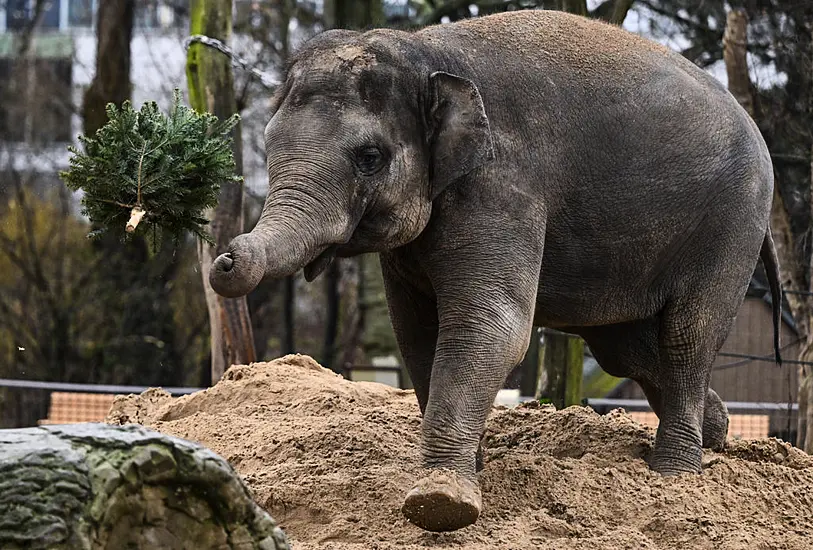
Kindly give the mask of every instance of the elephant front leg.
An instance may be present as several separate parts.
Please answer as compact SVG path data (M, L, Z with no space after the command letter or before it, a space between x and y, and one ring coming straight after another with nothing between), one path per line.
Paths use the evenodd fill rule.
M414 260L399 260L390 255L381 254L381 265L391 322L398 346L411 380L421 412L424 415L429 395L429 390L438 332L437 303L431 291L431 285L422 272L410 268Z
M521 361L527 349L532 323L535 289L507 289L492 281L478 288L469 281L453 285L457 290L453 296L438 294L440 326L428 400L422 424L422 450L424 466L430 470L407 494L402 510L407 519L421 528L432 531L448 531L458 529L474 523L481 512L482 500L476 477L477 451L487 418L495 398L509 371Z

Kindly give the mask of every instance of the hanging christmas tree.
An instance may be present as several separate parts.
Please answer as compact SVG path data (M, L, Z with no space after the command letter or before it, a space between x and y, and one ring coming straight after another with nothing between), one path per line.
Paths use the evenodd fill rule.
M216 206L221 184L242 181L234 173L235 163L232 151L230 133L240 119L236 114L222 122L210 113L199 113L181 104L180 92L176 89L169 117L160 112L155 102L147 102L136 112L129 101L124 102L119 110L113 103L107 106L108 122L91 137L79 136L85 150L70 146L70 168L60 174L71 190L84 192L82 199L83 212L99 229L91 233L91 237L106 231L121 233L122 237L135 232L144 232L151 239L178 238L188 231L213 244L205 226L208 222L204 215L206 209Z

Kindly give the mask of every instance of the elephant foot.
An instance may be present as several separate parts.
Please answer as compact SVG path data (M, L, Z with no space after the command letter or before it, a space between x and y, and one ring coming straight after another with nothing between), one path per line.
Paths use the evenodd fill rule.
M703 448L710 449L716 451L721 451L725 449L728 430L728 418L707 418L704 420L703 429Z
M723 402L712 389L708 390L704 412L704 417L702 429L703 447L717 451L721 451L725 448L728 431L729 421L728 412Z
M406 496L402 511L407 520L424 530L436 532L453 531L471 525L477 520L482 508L482 499L480 490L477 484L450 470L433 470L430 474L419 480Z
M701 473L701 467L702 451L699 445L695 446L683 445L668 446L659 445L657 441L649 462L650 468L664 476L674 476L688 473L693 474L697 474Z

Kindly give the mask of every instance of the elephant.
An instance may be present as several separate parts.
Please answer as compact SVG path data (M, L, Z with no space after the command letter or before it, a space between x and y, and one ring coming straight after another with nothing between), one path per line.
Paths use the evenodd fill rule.
M483 507L477 476L484 427L496 396L510 371L524 359L534 325L581 335L605 372L638 381L660 421L648 462L651 469L665 476L700 472L702 448L723 446L729 421L723 401L709 386L712 363L730 330L759 259L764 263L773 298L774 348L779 361L780 288L776 252L769 225L774 183L771 157L757 126L722 84L677 53L616 26L557 11L521 10L410 30L326 30L305 42L291 59L271 102L271 117L265 129L269 190L260 216L252 231L236 236L211 265L209 283L225 298L246 295L265 278L281 278L302 270L310 282L337 258L377 252L383 274L391 323L421 411L421 475L404 497L401 511L409 521L428 531L452 531L475 523Z

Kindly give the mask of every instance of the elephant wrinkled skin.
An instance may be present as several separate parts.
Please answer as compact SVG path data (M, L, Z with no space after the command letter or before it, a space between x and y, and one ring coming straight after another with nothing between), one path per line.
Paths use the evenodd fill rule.
M430 470L407 495L402 510L411 521L428 530L453 530L475 522L482 505L476 474L479 443L490 407L508 372L524 358L533 324L581 334L606 372L638 380L660 420L650 465L664 475L700 472L702 446L719 447L724 443L728 418L723 402L709 386L711 364L729 331L760 256L771 281L775 325L779 314L778 268L769 223L774 178L769 153L756 125L722 85L680 55L613 26L557 11L516 11L408 32L389 30L323 32L305 44L292 61L284 82L272 100L274 113L266 129L269 191L261 218L252 232L239 236L213 265L209 282L224 297L247 294L264 278L287 276L302 268L311 281L335 259L367 252L380 253L392 323L422 411L423 465Z

